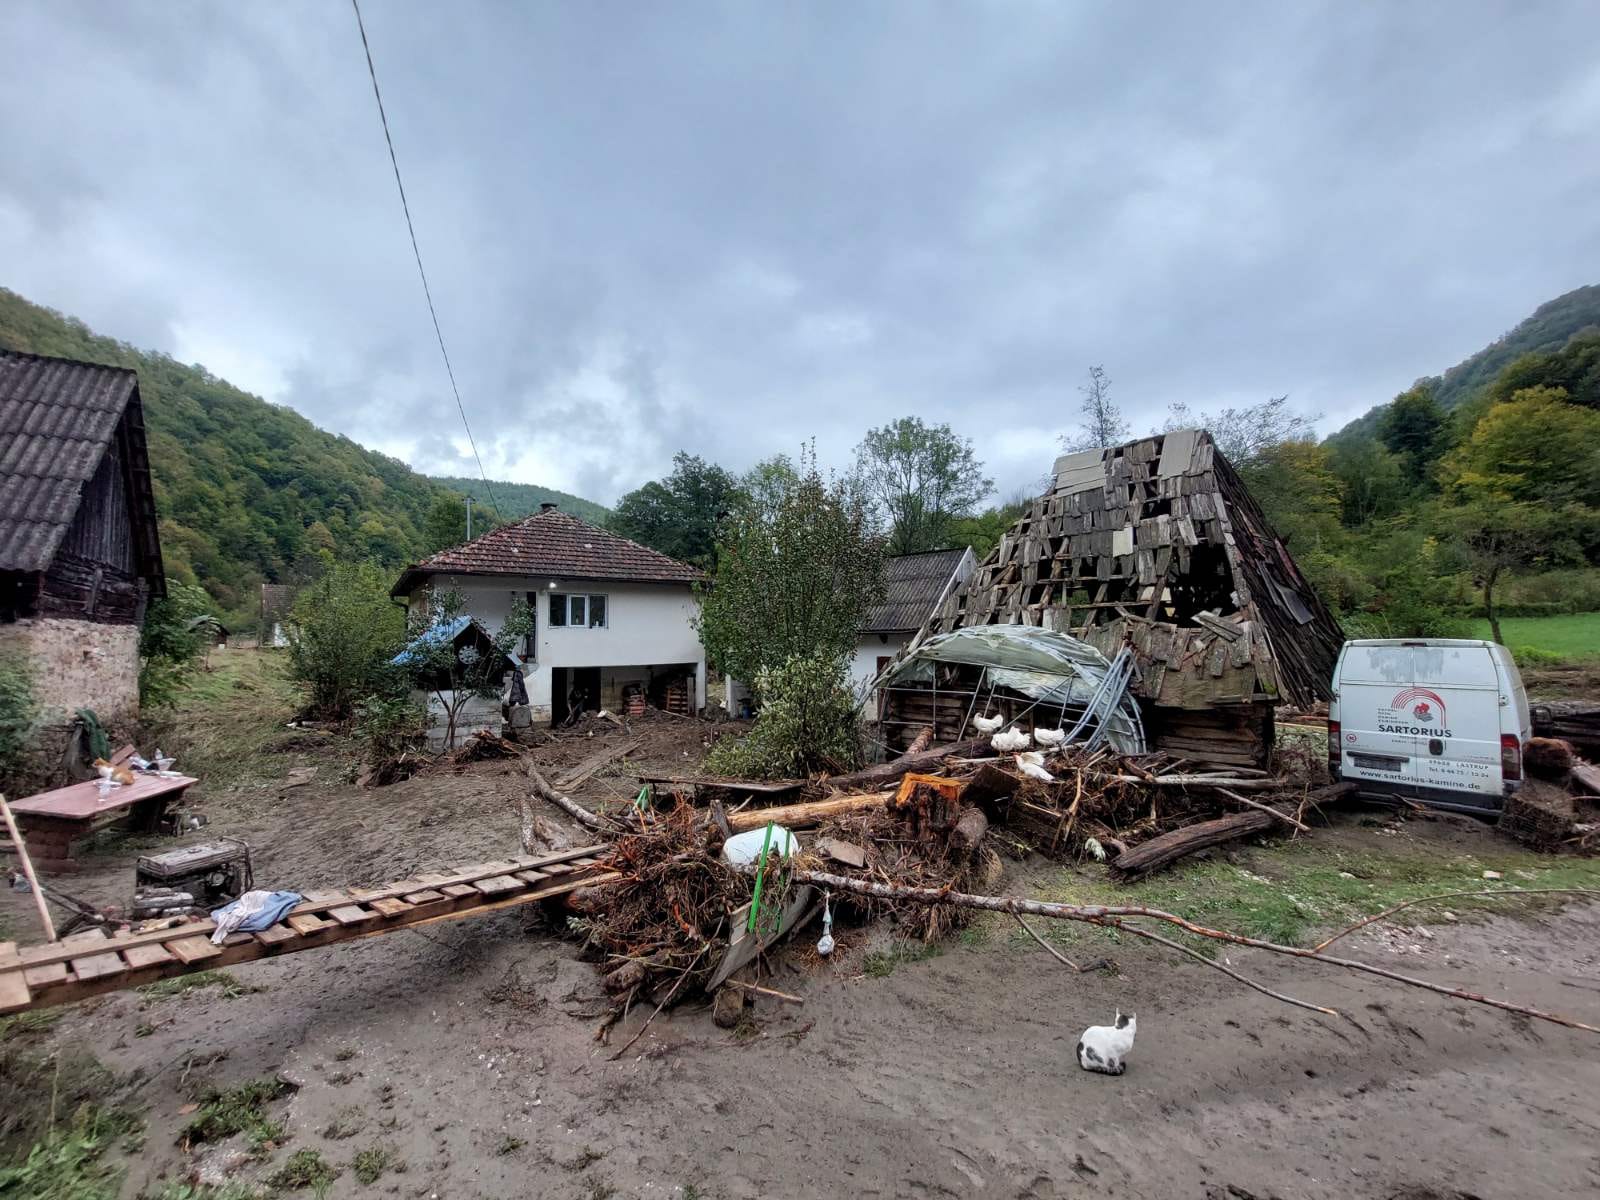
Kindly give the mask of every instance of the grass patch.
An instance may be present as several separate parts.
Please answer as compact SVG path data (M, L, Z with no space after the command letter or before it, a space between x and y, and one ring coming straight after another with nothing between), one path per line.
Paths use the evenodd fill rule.
M345 1140L355 1136L365 1128L366 1122L365 1114L359 1106L350 1106L340 1110L321 1132L321 1136L328 1140Z
M131 1132L136 1122L118 1110L87 1105L78 1110L68 1130L55 1132L33 1145L26 1155L11 1165L0 1167L0 1196L20 1200L116 1200L124 1172L102 1161L102 1151L119 1137Z
M64 1015L65 1010L60 1007L19 1013L11 1016L0 1018L0 1043L36 1037L51 1029Z
M499 1156L507 1156L514 1153L527 1144L524 1139L509 1134L504 1136L501 1142L497 1145L495 1153Z
M1538 617L1506 617L1500 621L1504 641L1520 659L1522 650L1532 650L1554 662L1571 663L1600 660L1600 612ZM1492 637L1488 620L1474 621L1473 636L1484 639Z
M402 1172L405 1166L395 1151L389 1148L374 1146L358 1152L352 1160L351 1169L357 1180L364 1185L372 1185L387 1171Z
M148 999L163 999L213 987L220 988L223 999L230 999L264 990L260 986L245 984L225 970L207 970L196 973L164 979L139 987L138 993Z
M264 1200L264 1194L257 1189L242 1183L234 1182L218 1187L202 1184L194 1184L184 1181L172 1181L165 1184L159 1193L141 1193L141 1200Z
M184 1147L219 1140L243 1132L258 1151L283 1140L285 1131L282 1124L269 1118L265 1111L267 1105L294 1091L294 1086L275 1076L245 1082L225 1091L211 1090L202 1097L199 1109L181 1132L179 1141Z
M286 676L287 654L239 648L211 655L212 671L194 670L179 692L172 707L147 720L148 740L174 754L178 769L204 780L208 792L280 780L293 761L283 744L293 732L284 728L304 703L301 689ZM328 738L328 747L343 750L345 739Z
M1293 946L1312 944L1317 933L1337 928L1403 901L1450 891L1551 888L1600 888L1600 860L1544 857L1509 845L1487 847L1476 854L1414 842L1403 833L1394 839L1363 836L1358 849L1312 840L1246 853L1240 863L1221 861L1190 862L1134 885L1114 885L1096 870L1063 868L1039 898L1064 902L1143 905L1179 914L1203 924ZM1514 899L1460 898L1406 913L1397 919L1412 923L1436 923L1445 908L1462 917L1527 911L1562 898L1537 896ZM1042 934L1061 944L1108 938L1120 941L1118 934L1070 922L1035 921ZM1009 941L1020 948L1034 945L1019 929ZM1485 869L1501 872L1501 881L1484 880ZM1218 944L1199 938L1208 950ZM1164 929L1165 936L1186 936Z
M923 961L936 957L943 953L943 947L937 943L925 943L913 941L895 941L887 951L873 951L865 955L863 961L863 973L870 978L885 978L901 965Z
M268 1180L269 1186L275 1189L290 1191L312 1188L318 1196L324 1196L341 1172L323 1159L318 1151L311 1149L303 1149L294 1153Z

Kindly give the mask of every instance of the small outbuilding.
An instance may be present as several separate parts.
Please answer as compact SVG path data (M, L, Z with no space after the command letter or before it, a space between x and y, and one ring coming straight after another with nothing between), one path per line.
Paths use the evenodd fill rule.
M77 708L91 708L105 721L135 714L138 708L139 634L148 601L166 592L138 377L132 369L0 350L0 650L20 654L28 663L45 727L63 727Z
M1245 485L1205 430L1191 429L1159 434L1113 448L1066 455L1057 460L1048 492L1036 499L971 575L925 623L917 640L952 629L1016 623L1066 633L1093 646L1110 661L1126 645L1137 663L1133 693L1140 701L1152 748L1195 760L1238 765L1263 765L1273 745L1273 708L1283 702L1306 708L1329 696L1332 670L1344 637L1339 624L1304 577ZM978 692L977 673L950 669L928 683L929 696L894 687L884 694L886 740L897 746L932 716L940 739L955 738L965 727Z

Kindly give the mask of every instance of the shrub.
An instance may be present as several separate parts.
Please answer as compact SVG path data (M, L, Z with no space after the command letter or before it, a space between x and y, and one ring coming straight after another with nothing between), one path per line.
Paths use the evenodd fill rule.
M139 643L140 665L139 688L141 706L160 707L173 703L187 675L204 650L214 627L210 618L211 600L203 588L193 585L169 580L167 596L149 604L141 630Z
M21 769L23 756L29 744L38 713L32 666L20 651L0 651L0 776L5 776Z
M373 695L393 696L399 684L389 662L404 644L404 612L389 597L390 575L375 564L338 565L298 596L289 621L289 675L309 688L309 708L318 718L341 721L351 718L358 703Z
M357 721L357 732L367 741L369 762L374 765L394 761L420 741L425 732L427 720L426 707L403 690L393 694L371 696L362 705Z
M1517 666L1525 668L1544 667L1561 665L1567 661L1565 657L1558 653L1530 646L1514 646L1510 648Z
M754 729L742 739L718 741L706 759L709 769L721 774L762 778L792 777L814 769L843 770L859 765L861 758L860 703L849 684L845 660L815 656L795 656L778 667L762 669L755 679L755 693L761 705Z

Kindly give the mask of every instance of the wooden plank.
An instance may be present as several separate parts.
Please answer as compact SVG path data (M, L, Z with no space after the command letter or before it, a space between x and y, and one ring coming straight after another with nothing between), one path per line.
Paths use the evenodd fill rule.
M526 886L525 882L511 875L501 875L477 881L473 886L477 891L487 896L501 895L508 892L523 890Z
M291 914L284 923L298 935L305 935L314 933L332 923L313 913Z
M599 770L611 762L628 754L643 745L643 739L634 738L619 745L607 746L583 760L556 780L553 786L558 790L565 792L579 786Z
M442 892L430 889L407 894L403 898L406 903L412 906L424 905L440 903L446 899Z
M286 943L291 943L297 940L300 935L293 929L280 924L276 924L264 930L255 932L254 937L257 942L269 948L282 946Z
M464 884L450 884L441 889L448 898L459 899L467 897L475 897L479 894L474 887Z
M79 979L99 979L104 974L119 974L129 969L120 954L92 954L85 958L73 958L72 963L72 973Z
M517 877L527 883L537 885L547 882L553 877L535 870L517 871Z
M185 964L190 964L219 956L221 952L218 947L212 944L208 936L190 936L166 943L168 950L179 960Z
M28 1008L32 1002L31 992L22 972L18 970L12 970L0 975L0 1014L22 1011Z
M371 910L351 904L347 904L331 909L328 915L341 925L352 925L375 919L376 914Z
M37 988L47 986L67 979L70 973L66 963L62 962L24 968L23 974L25 981L32 987Z
M412 905L398 898L379 897L371 902L371 907L384 917L394 917L411 911Z
M135 969L173 962L175 957L163 946L158 944L130 947L122 952L129 967Z

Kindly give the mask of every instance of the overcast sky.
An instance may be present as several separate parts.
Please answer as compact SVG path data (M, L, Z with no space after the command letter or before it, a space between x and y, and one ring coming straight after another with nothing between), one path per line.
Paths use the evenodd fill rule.
M1199 410L1286 393L1326 431L1480 348L1546 300L1600 276L1600 3L1084 3L419 3L367 0L364 14L426 265L463 397L491 476L551 484L609 504L686 448L736 469L815 436L824 461L843 465L866 428L911 412L972 437L1002 493L1034 485L1074 420L1084 368L1103 363L1138 433L1176 400ZM169 352L431 473L474 474L421 294L351 9L339 0L209 3L8 0L0 9L0 283L132 343Z

